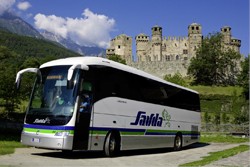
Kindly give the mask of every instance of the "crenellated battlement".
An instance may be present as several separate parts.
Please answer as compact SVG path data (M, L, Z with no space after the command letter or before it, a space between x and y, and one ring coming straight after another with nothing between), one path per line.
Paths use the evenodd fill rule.
M202 26L197 23L193 23L188 26L187 32L187 36L162 36L163 28L157 25L153 26L151 29L151 39L149 35L142 33L138 34L135 38L136 46L136 62L133 62L132 53L132 37L122 34L116 37L110 41L110 47L106 51L107 56L114 54L120 55L130 65L148 72L152 69L152 73L157 73L153 71L162 71L162 68L167 68L167 71L163 70L165 72L172 71L168 73L178 72L182 74L186 74L188 65L188 63L191 59L191 58L196 56L196 51L200 46L202 42L203 38L202 31ZM226 48L230 48L240 53L241 40L232 37L231 32L231 27L227 26L221 27L221 33L223 36L223 43ZM157 76L161 76L158 73ZM159 67L164 66L161 68Z

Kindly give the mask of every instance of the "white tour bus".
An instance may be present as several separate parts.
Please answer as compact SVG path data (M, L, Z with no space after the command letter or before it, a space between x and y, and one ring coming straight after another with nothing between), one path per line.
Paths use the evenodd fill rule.
M21 136L21 142L25 145L51 149L68 150L103 150L106 156L114 156L121 150L153 148L172 147L176 150L180 150L182 147L199 141L200 135L200 109L199 94L195 91L170 83L146 73L128 66L106 59L94 57L75 57L52 61L41 65L40 68L30 68L22 70L17 73L16 84L18 89L21 79L21 75L26 72L32 72L37 74L37 78L35 82L24 122L23 130Z

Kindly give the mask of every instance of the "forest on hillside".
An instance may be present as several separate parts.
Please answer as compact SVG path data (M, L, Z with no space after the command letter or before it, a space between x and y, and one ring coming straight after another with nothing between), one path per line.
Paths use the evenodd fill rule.
M9 50L13 51L19 55L24 59L28 57L35 57L42 58L50 56L58 58L68 57L81 56L79 54L69 50L65 48L57 43L54 43L50 41L43 39L39 39L31 37L23 36L0 30L0 46L4 46L8 48Z
M27 101L34 81L34 76L29 74L25 76L23 80L22 87L19 93L15 92L14 84L16 75L17 72L22 69L32 67L38 67L42 64L46 62L60 58L82 56L65 48L55 43L51 42L41 39L31 38L33 37L22 36L4 31L0 31L0 113L5 112L10 113L19 110L25 111L19 107L23 101Z

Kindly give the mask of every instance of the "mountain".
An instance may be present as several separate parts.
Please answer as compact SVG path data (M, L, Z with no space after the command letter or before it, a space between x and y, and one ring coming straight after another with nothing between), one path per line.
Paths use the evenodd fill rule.
M69 57L82 56L77 53L67 49L57 43L53 42L43 39L25 36L12 33L6 31L0 30L0 47L2 46L7 47L7 48L21 56L21 58L25 60L26 59L30 57L41 58L50 57L54 59Z
M93 56L102 56L102 57L106 55L105 49L98 47L93 47L81 46L77 44L73 41L70 39L63 38L62 36L51 33L47 31L45 31L40 34L44 37L44 38L52 41L57 42L64 46L65 47L78 53L82 55Z
M18 54L21 58L25 60L25 59L30 57L39 58L52 57L56 59L61 58L70 57L81 56L81 55L53 42L47 41L49 40L35 38L16 34L5 31L0 30L0 37L1 35L0 42L0 47L5 47L12 51L13 51Z
M34 28L29 24L26 22L21 18L9 12L6 12L1 15L0 16L0 29L9 31L10 32L25 36L28 36L38 38L43 38L41 34Z
M33 27L28 23L26 22L21 18L12 13L8 12L6 12L1 15L0 16L0 30L4 30L13 33L25 36L27 36L42 39L46 39L57 43L63 46L68 49L80 54L80 55L97 56L105 56L105 49L97 47L80 46L70 39L66 39L58 35L53 34L49 32L45 31L41 33Z

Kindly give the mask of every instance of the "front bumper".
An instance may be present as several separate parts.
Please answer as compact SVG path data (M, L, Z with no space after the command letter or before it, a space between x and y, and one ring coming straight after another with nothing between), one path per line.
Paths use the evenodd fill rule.
M31 133L23 131L21 135L21 143L28 146L32 146L42 148L52 149L67 150L72 150L73 142L73 136L56 136L52 134L47 134Z

